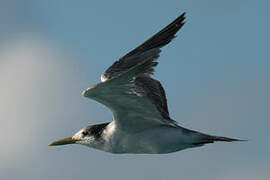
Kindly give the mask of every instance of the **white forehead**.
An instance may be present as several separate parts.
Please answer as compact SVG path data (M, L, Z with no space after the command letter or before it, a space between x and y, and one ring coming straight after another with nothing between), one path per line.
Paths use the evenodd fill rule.
M72 138L78 140L82 139L82 133L84 130L84 128L80 130L72 136Z
M86 145L90 147L93 147L95 143L95 138L92 136L83 136L82 132L85 131L85 128L82 129L77 132L77 133L72 136L72 139L78 140L75 142L78 144Z

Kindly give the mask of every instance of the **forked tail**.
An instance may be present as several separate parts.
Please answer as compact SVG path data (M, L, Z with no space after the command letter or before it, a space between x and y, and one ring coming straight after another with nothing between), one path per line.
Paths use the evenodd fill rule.
M210 143L214 143L216 141L230 142L241 141L246 141L248 140L243 140L239 139L231 138L226 137L218 136L204 135L204 139L203 137L199 142L192 143L195 145L202 145Z
M214 141L223 141L227 142L242 141L247 141L245 140L238 139L225 137L217 136L210 136L210 138Z

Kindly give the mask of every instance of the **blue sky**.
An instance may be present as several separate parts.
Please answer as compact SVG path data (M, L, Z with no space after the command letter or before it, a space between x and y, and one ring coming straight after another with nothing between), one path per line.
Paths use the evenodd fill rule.
M269 134L270 120L270 84L269 37L270 27L269 21L270 15L268 1L216 1L212 0L200 1L191 0L153 1L68 1L5 0L0 2L0 116L0 134L2 138L0 152L0 177L4 179L87 179L186 179L193 180L197 179L218 180L250 179L265 180L270 178ZM164 48L155 75L162 83L166 91L171 116L182 125L189 128L212 134L245 139L250 141L242 143L218 143L165 155L115 155L76 145L57 147L48 147L47 144L56 139L71 135L84 126L92 124L106 122L112 119L110 111L102 105L81 96L81 92L90 85L99 82L101 73L117 59L141 43L170 22L184 11L188 13L186 23L172 42Z

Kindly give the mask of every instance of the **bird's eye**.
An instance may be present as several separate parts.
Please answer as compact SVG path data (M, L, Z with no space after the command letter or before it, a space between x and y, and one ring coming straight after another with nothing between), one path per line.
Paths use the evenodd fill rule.
M83 131L82 134L84 136L88 135L88 132L87 131Z

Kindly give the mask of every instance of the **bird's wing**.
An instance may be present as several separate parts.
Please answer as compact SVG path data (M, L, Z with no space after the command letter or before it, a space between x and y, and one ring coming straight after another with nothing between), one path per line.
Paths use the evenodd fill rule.
M141 56L141 55L150 50L155 49L159 49L164 46L168 44L172 39L176 37L175 35L178 30L184 25L185 16L185 12L177 18L172 22L160 31L147 40L136 48L131 51L116 61L102 74L101 79L102 82L112 78L124 72L128 71L128 70L144 60L145 56ZM148 73L151 74L153 73L153 68L150 68ZM161 51L155 51L157 58ZM152 53L148 53L148 55L153 55Z
M160 49L163 46L167 44L174 38L177 31L183 26L185 17L184 18L184 13L163 29L141 45L117 61L110 67L105 72L102 76L102 82L93 86L88 88L83 94L84 96L95 100L107 106L113 113L115 122L122 128L128 131L135 131L162 124L177 126L176 122L172 120L169 116L165 92L160 82L151 77L154 71L154 67L158 64L155 60L159 57Z

